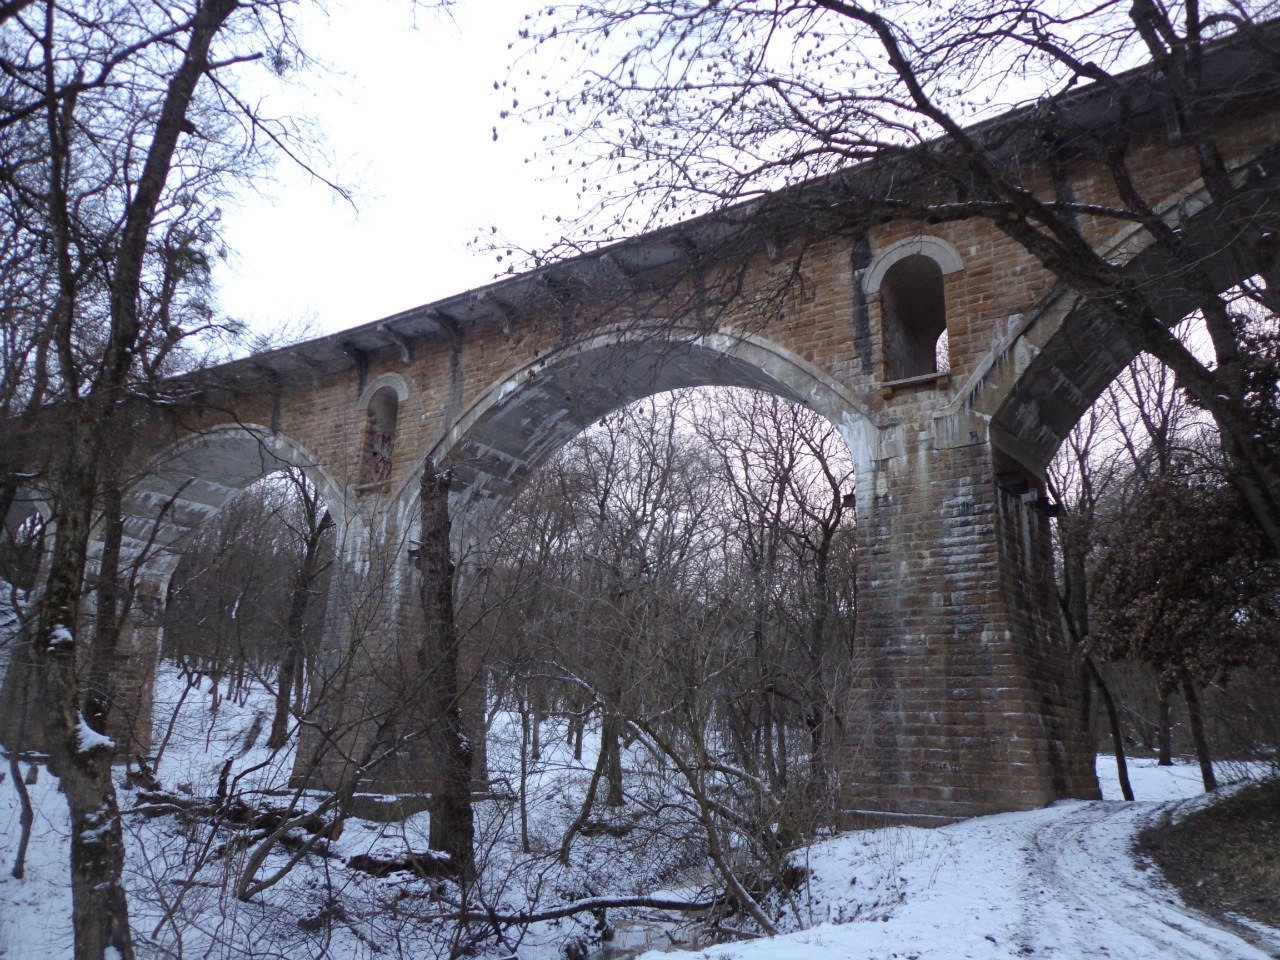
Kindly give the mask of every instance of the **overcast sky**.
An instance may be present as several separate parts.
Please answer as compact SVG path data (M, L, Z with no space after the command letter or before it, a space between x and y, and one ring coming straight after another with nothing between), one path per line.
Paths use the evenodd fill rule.
M527 157L537 148L537 135L507 126L495 144L492 130L509 99L493 89L506 75L511 55L507 48L535 0L491 0L459 4L452 18L414 11L406 0L364 0L332 4L330 16L307 22L302 37L308 52L331 65L333 73L304 77L284 93L262 88L281 113L302 112L318 119L336 178L357 190L357 209L283 162L266 196L252 195L225 210L225 235L232 257L216 273L223 310L262 329L311 319L316 333L331 333L486 283L500 268L491 254L468 250L468 242L495 224L513 239L532 245L543 242L554 228L554 217L574 204L572 192L562 183L540 183Z

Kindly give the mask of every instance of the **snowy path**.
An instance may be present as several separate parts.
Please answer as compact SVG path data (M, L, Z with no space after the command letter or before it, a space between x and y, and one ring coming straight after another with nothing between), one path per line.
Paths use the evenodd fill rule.
M935 830L903 828L842 836L816 847L810 861L815 897L809 908L814 914L842 920L855 914L866 919L822 924L772 940L712 948L705 956L738 960L993 960L1104 958L1108 960L1266 960L1280 956L1280 932L1227 928L1183 904L1174 891L1131 853L1133 839L1147 824L1170 809L1170 801L1104 802L1065 802L1044 810L982 818ZM1142 795L1175 798L1195 793L1195 781L1174 782L1180 771L1135 770L1151 784ZM889 887L863 889L857 878L885 865L896 865ZM881 909L887 891L897 903Z
M1151 803L1136 805L1113 801L1085 805L1043 825L1033 833L1026 859L1029 880L1027 923L1023 940L1040 944L1036 954L1055 956L1163 957L1172 960L1210 960L1234 956L1275 956L1280 949L1280 936L1271 940L1268 952L1251 951L1238 937L1244 928L1228 932L1182 904L1174 892L1147 871L1136 868L1131 856L1115 856L1117 845L1124 851L1130 839L1167 808Z

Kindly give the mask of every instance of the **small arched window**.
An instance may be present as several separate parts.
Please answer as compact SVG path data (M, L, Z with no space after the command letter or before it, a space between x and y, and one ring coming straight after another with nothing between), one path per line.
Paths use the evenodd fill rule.
M917 254L898 260L885 273L880 289L883 321L886 380L897 380L947 371L949 364L945 357L946 311L942 269L933 258Z
M888 383L950 372L950 356L944 278L964 271L963 259L952 245L937 237L921 235L899 241L882 250L861 274L861 282L865 295L880 294L884 379Z
M365 436L362 451L360 474L362 483L382 483L390 478L399 402L399 396L392 386L383 386L376 390L370 398L366 408Z

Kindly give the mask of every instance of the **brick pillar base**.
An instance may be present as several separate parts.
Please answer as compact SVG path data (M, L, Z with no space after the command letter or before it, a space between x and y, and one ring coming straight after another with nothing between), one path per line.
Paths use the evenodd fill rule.
M417 579L404 552L377 557L369 570L354 561L331 585L322 655L310 678L311 699L292 778L294 783L330 790L342 789L354 780L360 792L409 795L429 793L434 779L424 737L430 719L424 715L421 685L426 678L418 659L422 631ZM460 679L465 723L473 745L476 788L485 785L483 669L475 651L464 648Z
M1042 806L1064 797L1097 798L1092 746L1085 727L1079 677L1062 632L1053 591L1049 530L1035 481L1023 476L1009 493L997 486L992 449L985 443L938 450L924 431L898 455L873 461L867 476L859 477L859 641L863 654L856 703L846 726L843 809L848 819L882 816L931 822Z

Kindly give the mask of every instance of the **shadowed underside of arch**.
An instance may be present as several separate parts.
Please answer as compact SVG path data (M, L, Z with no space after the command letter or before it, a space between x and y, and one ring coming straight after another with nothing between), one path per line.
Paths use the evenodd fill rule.
M725 333L651 332L621 329L532 363L496 383L468 410L430 456L433 460L450 465L454 480L454 514L460 516L486 515L510 502L535 469L572 438L611 411L654 394L697 386L737 387L765 391L814 409L839 426L848 440L869 417L850 393L809 363L767 341L746 335Z
M263 477L291 466L302 468L317 486L336 519L341 519L342 503L341 488L317 466L315 458L291 439L258 426L250 424L217 429L179 441L158 458L125 495L123 553L128 560L142 559L145 570L159 576L172 572L180 556L173 548L223 507L233 497Z
M992 443L1034 472L1041 473L1074 425L1140 350L1134 331L1116 313L1087 298L1059 295L1057 302L1045 305L1042 332L1032 327L1014 359L993 377L987 407L991 412ZM1252 163L1245 173L1249 181L1230 204L1209 207L1182 222L1179 232L1186 251L1179 261L1164 247L1149 246L1136 252L1123 267L1130 286L1166 325L1174 325L1196 311L1210 297L1258 273L1265 266L1262 257L1275 258L1274 247L1267 254L1259 239L1280 229L1280 156ZM980 395L974 406L981 411L985 403Z
M168 579L181 558L181 541L256 480L290 466L301 467L317 485L335 515L343 507L339 489L316 465L315 459L290 439L252 424L218 428L176 442L155 459L125 492L122 505L124 531L120 546L122 567L136 569L140 574L111 657L112 703L108 731L123 756L150 753L153 713L152 688L162 629L153 614L162 600ZM40 683L33 672L39 668L26 656L10 662L0 699L0 741L40 749L38 729L28 712L38 710ZM102 540L90 546L95 564L101 555ZM22 518L13 510L7 522Z

